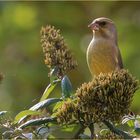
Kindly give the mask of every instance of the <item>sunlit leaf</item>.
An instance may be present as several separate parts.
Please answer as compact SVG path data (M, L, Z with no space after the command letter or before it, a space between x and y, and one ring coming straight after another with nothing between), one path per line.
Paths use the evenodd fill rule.
M49 139L56 139L56 137L51 134L49 135Z
M29 109L29 110L34 111L36 111L43 108L46 108L55 103L59 101L61 101L61 99L57 98L49 98L49 99L42 101L36 104ZM18 122L19 123L23 121L27 116L26 114L25 116L24 116L21 118L20 119Z
M122 124L128 123L127 122L131 119L128 118L126 118L122 120Z
M61 105L65 102L63 101L57 103L56 104L53 109L53 113L54 112L59 108L61 107Z
M62 94L63 97L66 98L71 96L72 94L72 85L68 77L66 76L64 76L61 82Z
M50 75L50 81L52 85L54 81L58 79L57 75L58 69L58 67L55 67L55 68L51 70Z
M19 120L25 116L32 115L37 115L41 114L41 112L30 110L26 110L22 111L16 115L15 119L14 120L15 123L19 121Z
M128 120L127 122L128 126L134 128L134 121L136 120Z
M79 132L79 128L80 130L82 126L78 124L70 124L72 125L64 126L53 126L55 127L51 126L50 128L52 129L51 134L50 136L49 134L49 138L53 138L64 139L64 138L71 139L75 137L75 135L77 135L78 130Z
M56 87L57 83L52 83L54 84L49 84L45 90L42 96L40 101L42 101L48 98L48 97L55 87Z
M106 135L109 131L109 129L102 129L100 132L101 135Z
M57 98L49 98L49 99L42 101L31 107L30 110L36 110L40 109L45 108L53 104L59 102L57 101L61 101L61 99Z
M56 122L56 119L55 118L45 117L44 118L34 119L28 121L19 126L19 129L23 129L30 126L36 126L44 124L51 122Z
M132 134L135 138L137 135L135 131L134 129L132 132L131 130L131 136Z
M60 101L62 102L59 102L54 106L52 115L50 116L55 117L56 117L57 112L57 108L58 110L64 102L65 101Z
M134 116L130 116L129 115L122 117L125 119L122 120L122 124L126 124L130 127L134 128L135 117Z
M127 115L123 117L122 124L128 123L126 124L130 127L134 127L135 116L129 115Z
M136 120L140 121L140 116L138 114L136 117Z
M8 112L6 111L0 111L0 117L6 114Z

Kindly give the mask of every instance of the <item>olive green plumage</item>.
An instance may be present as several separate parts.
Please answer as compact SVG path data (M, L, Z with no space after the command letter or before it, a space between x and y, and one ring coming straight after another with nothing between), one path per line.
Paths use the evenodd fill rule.
M93 77L99 75L100 73L104 73L113 72L111 71L122 69L123 67L122 59L120 51L118 45L117 35L117 31L115 25L112 20L109 19L104 17L103 17L93 20L93 21L89 26L93 32L93 37L88 47L87 52L87 61L89 69Z

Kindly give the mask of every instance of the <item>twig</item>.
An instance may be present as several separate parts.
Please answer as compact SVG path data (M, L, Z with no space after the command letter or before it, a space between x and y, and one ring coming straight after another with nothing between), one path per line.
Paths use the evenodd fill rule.
M124 137L124 139L131 139L136 138L123 131L119 129L114 126L109 122L104 120L103 123L113 132L119 135Z
M91 139L95 138L94 137L94 124L92 122L89 127L91 134Z

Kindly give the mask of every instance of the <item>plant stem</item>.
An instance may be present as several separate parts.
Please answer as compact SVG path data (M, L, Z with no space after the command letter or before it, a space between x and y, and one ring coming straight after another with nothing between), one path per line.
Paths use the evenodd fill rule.
M89 127L91 134L91 139L95 138L94 137L94 124L92 122Z
M118 135L122 136L123 137L125 138L123 139L133 139L134 137L123 131L117 128L109 122L104 120L103 122L110 130Z
M84 125L80 124L80 128L79 129L75 135L75 137L73 138L78 139L80 134L83 133L86 127Z

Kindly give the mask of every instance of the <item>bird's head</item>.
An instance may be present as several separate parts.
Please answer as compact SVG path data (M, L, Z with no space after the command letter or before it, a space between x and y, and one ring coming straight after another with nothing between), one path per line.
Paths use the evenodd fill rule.
M100 17L102 18L98 18L94 20L93 21L92 23L87 26L90 27L92 29L94 36L99 37L107 38L109 39L113 39L117 40L117 33L115 25L112 20L104 17Z

